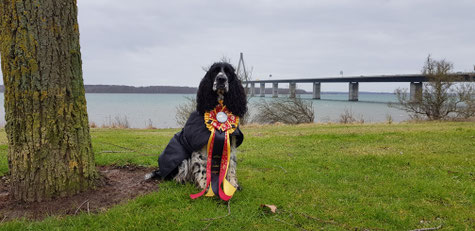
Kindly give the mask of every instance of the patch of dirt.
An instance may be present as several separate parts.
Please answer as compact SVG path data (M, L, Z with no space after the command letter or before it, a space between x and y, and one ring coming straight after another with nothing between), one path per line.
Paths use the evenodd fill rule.
M148 168L137 166L125 166L121 167L113 166L102 166L97 168L98 173L102 176L100 185L94 189L86 191L70 197L57 198L50 201L30 203L24 203L12 200L8 191L9 186L7 177L0 177L0 223L9 220L17 218L25 218L35 220L40 220L53 215L57 216L78 214L81 212L92 213L105 211L109 208L120 203L134 198L140 195L146 194L158 190L158 180L143 181L144 175L154 170L153 168Z

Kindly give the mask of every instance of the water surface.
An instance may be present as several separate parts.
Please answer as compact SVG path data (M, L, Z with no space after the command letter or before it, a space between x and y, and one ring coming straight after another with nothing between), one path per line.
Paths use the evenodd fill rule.
M196 95L180 94L108 94L86 93L89 121L95 123L99 126L103 124L108 124L118 119L122 121L127 120L131 128L143 128L149 125L159 128L171 128L178 127L175 119L176 107L186 101L186 97L193 97ZM358 102L352 102L348 101L348 94L342 93L321 93L321 100L313 100L310 93L299 96L310 101L312 99L316 117L315 122L325 122L338 121L340 116L346 109L351 111L357 119L364 119L365 122L385 122L390 115L395 123L409 118L406 112L386 106L388 102L396 102L396 97L392 94L376 94L360 93ZM1 93L0 100L0 123L4 125L4 121L3 93ZM253 97L250 101L250 107L251 115L254 111L252 104L264 99L260 97ZM270 95L266 95L265 100L273 100ZM283 94L278 97L288 97Z

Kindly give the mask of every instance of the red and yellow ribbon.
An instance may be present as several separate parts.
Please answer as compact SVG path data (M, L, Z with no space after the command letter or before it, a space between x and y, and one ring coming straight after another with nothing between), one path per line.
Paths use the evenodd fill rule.
M213 110L205 113L204 118L206 126L211 132L208 142L207 151L208 154L206 172L206 186L200 193L189 195L193 200L201 196L207 191L206 196L213 196L218 194L221 199L226 201L231 198L236 190L237 189L226 180L226 176L229 165L231 148L230 145L230 139L229 134L233 133L237 127L239 122L239 117L234 115L220 102ZM214 145L220 145L215 143L217 134L221 141L223 133L224 131L224 141L222 153L215 153L215 157L219 154L221 155L221 160L219 166L212 166L213 152ZM227 120L223 122L218 121L217 117L220 112L227 114ZM219 167L219 178L218 182L212 181L212 175L217 173L214 169ZM219 192L214 192L213 188L217 191ZM212 185L217 183L219 185Z

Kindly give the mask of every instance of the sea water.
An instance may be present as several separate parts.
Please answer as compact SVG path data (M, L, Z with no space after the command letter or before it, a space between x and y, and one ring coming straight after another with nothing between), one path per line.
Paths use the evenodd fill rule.
M113 94L87 93L86 96L89 119L90 123L94 122L98 126L105 125L119 121L125 122L126 120L131 128L144 128L148 126L152 126L158 128L174 128L179 127L175 118L177 106L187 102L187 97L195 97L195 95L189 94ZM315 115L315 122L338 122L340 119L340 115L347 111L351 112L356 119L362 120L366 123L377 122L386 122L390 117L392 121L397 122L403 121L409 119L407 112L387 106L389 102L397 102L396 98L393 94L381 93L359 93L359 101L355 102L348 101L348 93L321 93L321 100L311 100L312 94L303 94L298 96L304 99L311 101L313 104ZM269 94L264 98L258 96L250 98L249 107L252 116L255 111L253 105L261 100L274 100ZM5 125L5 116L3 103L4 97L2 92L0 95L0 124ZM280 99L289 95L279 95Z

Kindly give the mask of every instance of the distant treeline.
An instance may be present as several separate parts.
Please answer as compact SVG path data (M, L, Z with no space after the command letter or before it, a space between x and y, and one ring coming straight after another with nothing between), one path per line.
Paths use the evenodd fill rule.
M85 85L85 89L86 93L133 93L156 94L166 93L171 94L196 94L198 88L194 87L167 86L155 86L139 87L119 85ZM279 94L289 94L289 89L279 89ZM303 90L297 89L297 94L303 94L308 93ZM272 88L266 88L266 94L272 94ZM0 92L4 92L4 86L0 84ZM255 89L255 94L259 94L261 89Z
M166 86L155 86L139 87L119 85L85 85L85 89L86 93L133 93L156 94L164 93L187 94L194 94L197 92L197 88L191 87ZM4 92L4 86L0 84L0 92Z
M166 93L183 94L194 94L197 92L197 88L193 87L166 86L156 86L136 87L132 86L114 85L85 85L85 89L86 93L133 93L156 94Z
M86 93L132 93L155 94L165 93L172 94L196 94L198 88L194 87L166 86L155 86L139 87L119 85L85 85ZM278 88L278 94L289 94L289 88ZM308 92L302 89L297 89L296 92L298 94L309 94L312 92ZM360 92L358 93L377 94L392 94L394 93L372 92ZM269 95L272 94L272 88L265 88L265 94ZM321 92L328 94L340 94L346 92ZM255 95L259 95L261 90L257 87L255 89ZM0 84L0 92L4 92L4 86Z

